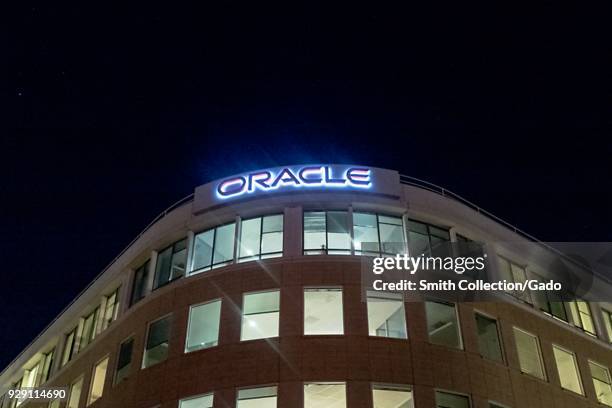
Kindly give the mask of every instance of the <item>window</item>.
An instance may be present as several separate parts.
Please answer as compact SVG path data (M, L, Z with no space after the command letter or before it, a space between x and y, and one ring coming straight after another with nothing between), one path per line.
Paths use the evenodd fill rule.
M94 402L98 399L102 397L103 393L106 376L108 365L108 357L106 357L95 366L92 375L92 377L87 405L89 405Z
M170 282L183 276L185 272L186 258L186 240L184 239L177 242L160 252L157 257L155 276L154 288L158 288Z
M602 313L604 322L604 324L608 338L608 341L612 343L612 313L606 310L602 309Z
M368 327L370 336L375 336L407 339L406 324L403 299L400 294L369 291L367 295Z
M130 306L136 303L144 297L146 293L148 277L149 275L150 261L148 261L135 271L133 283L132 292L130 299Z
M95 307L97 308L84 318L83 326L82 335L79 347L79 350L83 350L95 338L97 329L97 325L99 314L99 307Z
M450 252L447 244L450 242L450 235L448 229L445 229L421 222L413 220L408 220L408 241L410 253L413 256L417 256L423 254L427 254L439 256L449 255Z
M509 282L519 283L523 283L527 280L525 268L518 265L498 255L500 278ZM533 304L529 290L522 291L518 290L506 292L511 295L530 304Z
M170 332L171 316L169 315L154 322L149 325L143 359L142 368L146 368L162 362L167 359Z
M122 343L120 346L119 354L118 355L117 368L115 376L115 384L117 384L124 380L128 375L131 365L132 354L134 341L132 337Z
M584 395L584 394L576 360L575 354L553 344L553 351L560 381L561 387L579 394Z
M475 315L479 349L481 356L496 361L503 362L501 343L497 324L496 320L477 313Z
M25 400L26 399L20 398L14 398L11 404L11 408L13 408L22 404ZM13 384L12 388L16 390L21 390L22 388L22 384L23 378L22 378Z
M71 360L75 352L76 336L77 328L74 328L71 332L66 335L65 338L64 348L62 356L62 367Z
M532 293L534 302L539 308L541 310L549 314L558 319L568 322L568 316L565 308L565 304L562 300L562 296L560 293L545 291L535 291ZM543 282L542 278L534 274L533 278L539 282Z
M190 307L185 352L190 352L205 348L216 346L218 344L221 304L221 300L216 300L206 303Z
M412 408L414 407L411 387L401 386L374 385L372 389L373 404L373 408Z
M50 378L52 367L55 351L55 349L53 349L47 353L44 354L42 359L43 363L42 367L41 384L44 383Z
M579 300L568 302L568 303L572 316L574 325L580 328L589 334L594 335L596 334L594 325L589 304L586 301Z
M519 361L520 368L522 372L543 380L545 379L545 375L539 342L537 337L518 328L514 327L513 330Z
M612 407L612 382L608 368L594 362L589 361L589 366L596 394L597 399L599 402Z
M241 223L239 255L239 262L243 262L252 260L270 258L282 256L283 248L283 215L279 214L243 220Z
M343 312L342 289L323 288L304 289L304 335L342 335L344 331L343 316Z
M353 214L355 254L362 254L376 255L387 254L396 254L405 253L405 244L403 222L401 217L384 216L375 214L354 212Z
M243 299L243 310L241 336L241 341L248 340L259 339L273 337L277 337L279 333L279 313L280 291L276 290L274 291L244 294Z
M271 387L252 388L239 390L238 393L236 408L275 408L277 405L277 386L269 386Z
M233 260L234 256L235 222L205 231L196 235L194 239L194 249L192 273L196 273L202 271L223 266L228 264Z
M82 389L83 381L82 376L80 379L73 383L70 387L68 400L66 408L78 408Z
M213 408L213 393L184 399L179 400L179 408Z
M105 330L117 317L118 312L119 308L119 287L112 293L106 297L103 320L102 330Z
M312 211L308 212L304 212L304 254L351 254L351 243L349 227L349 219L347 211Z
M22 388L32 388L38 386L38 374L40 370L40 366L41 362L40 361L30 369L25 369L21 385Z
M428 334L430 343L461 349L462 348L461 337L457 313L455 304L451 303L434 301L425 301Z
M61 400L59 399L57 399L50 402L48 408L59 408Z
M342 383L308 383L304 384L304 408L346 408L346 385L343 381Z
M444 392L440 391L436 391L435 398L436 396L436 408L470 408L470 400L468 396L460 395L452 393Z

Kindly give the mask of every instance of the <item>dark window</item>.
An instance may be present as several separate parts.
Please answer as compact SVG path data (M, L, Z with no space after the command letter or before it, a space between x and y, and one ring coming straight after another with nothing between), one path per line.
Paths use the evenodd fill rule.
M477 313L475 315L479 348L481 356L493 360L503 362L501 343L496 319L489 318Z
M41 383L45 382L50 378L53 361L55 352L55 348L49 352L43 355L43 369L41 379Z
M130 299L130 305L135 304L145 296L146 286L149 274L149 269L150 261L148 261L135 271L133 283L132 292Z
M193 252L192 272L209 270L213 268L224 266L232 262L234 258L234 248L236 224L233 223L224 225L199 233L194 237Z
M413 220L408 220L408 241L410 253L414 256L417 256L421 254L427 254L437 256L441 256L450 255L448 243L450 242L450 235L448 229L442 228L425 223Z
M118 357L117 368L115 379L115 384L119 383L128 376L129 371L131 364L133 345L134 341L132 337L121 344L119 353Z
M160 363L166 359L168 355L168 345L170 334L171 316L167 316L150 324L148 332L142 367L145 368Z
M184 239L175 243L169 247L159 252L156 264L155 281L154 288L158 288L173 280L180 278L185 274L186 256L186 240Z
M66 335L65 340L64 349L63 351L61 365L63 366L71 360L74 354L76 354L75 349L76 341L76 337L77 327L70 332Z

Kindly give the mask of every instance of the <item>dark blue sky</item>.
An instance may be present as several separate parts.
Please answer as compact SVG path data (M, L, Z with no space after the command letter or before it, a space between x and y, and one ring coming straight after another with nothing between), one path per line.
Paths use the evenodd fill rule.
M204 182L245 170L292 163L325 162L356 163L389 168L445 186L545 241L612 241L612 237L610 56L609 25L602 10L567 8L550 3L524 10L467 9L390 11L369 10L256 10L230 9L218 11L158 8L113 10L97 9L52 9L47 6L25 6L14 15L15 34L6 45L7 79L2 88L3 118L0 200L0 259L3 266L0 317L0 367L4 367L157 213Z

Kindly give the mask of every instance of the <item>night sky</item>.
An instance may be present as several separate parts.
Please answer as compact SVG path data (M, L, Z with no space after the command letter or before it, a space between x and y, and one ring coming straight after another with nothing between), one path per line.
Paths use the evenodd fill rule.
M189 10L167 3L162 9L149 4L140 9L62 9L24 4L11 19L15 28L5 43L2 106L0 205L0 258L2 269L0 292L0 369L8 364L159 212L205 182L246 170L296 163L352 163L391 168L447 187L544 241L612 241L611 46L609 12L548 3L525 10L469 6L453 9L378 10L351 5L351 9L246 9L230 1L224 10Z

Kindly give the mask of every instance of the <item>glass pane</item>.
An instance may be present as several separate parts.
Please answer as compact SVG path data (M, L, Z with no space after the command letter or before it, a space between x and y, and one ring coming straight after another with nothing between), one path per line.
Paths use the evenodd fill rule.
M304 292L304 335L326 335L343 334L343 317L342 290L338 289L306 289Z
M566 351L557 347L553 346L553 350L559 376L561 387L579 394L583 394L581 382L578 371L574 354Z
M602 403L607 405L612 406L612 388L609 370L605 367L599 365L590 361L589 360L589 364L592 378L598 401Z
M171 320L169 316L150 324L148 333L146 347L143 359L143 367L148 367L161 362L167 358L168 348L168 343L170 332L170 326Z
M186 249L182 249L173 254L172 258L171 273L171 280L176 279L179 277L184 276L185 272L186 264L186 257L187 253Z
M233 260L235 231L235 222L224 226L218 227L216 233L213 260L213 264L225 263Z
M411 390L407 389L378 387L373 387L373 408L413 408L413 399Z
M428 301L426 305L427 325L430 343L456 348L461 348L461 344L457 316L455 306L450 304Z
M410 254L413 256L418 256L424 254L426 254L430 252L428 236L415 232L408 232L408 241Z
M212 229L199 234L194 237L194 242L193 266L192 270L198 270L203 268L210 267L212 263L212 256L214 236L214 229Z
M308 383L304 385L304 408L346 408L346 387L345 383Z
M476 320L478 340L480 354L484 357L493 360L501 362L503 361L498 329L496 320L488 318L479 314L475 315Z
M325 212L304 212L304 250L325 250L326 248Z
M67 408L78 408L83 383L83 379L81 378L76 382L71 385L70 389L70 393L67 404Z
M256 293L244 295L243 314L241 337L241 341L264 338L277 337L279 328L279 305L280 291L272 291L270 292Z
M382 248L382 253L393 254L400 254L405 252L405 248L403 227L401 226L380 223L380 237Z
M514 334L521 371L525 373L544 380L544 374L538 341L536 337L514 327Z
M255 218L243 221L242 221L241 225L240 240L239 257L242 258L250 257L260 255L261 223L261 218Z
M133 347L133 339L130 339L121 344L118 358L117 367L117 371L115 379L115 383L118 383L127 377L128 372L131 364L132 353Z
M239 390L238 393L237 408L275 408L277 405L277 387L266 387L247 389Z
M521 282L522 283L526 281L526 274L525 269L515 264L511 264L511 268L513 279L513 281L517 283ZM529 290L522 291L518 290L514 294L517 298L521 299L531 304L532 302Z
M283 215L281 214L274 215L268 216L263 217L263 233L278 232L283 232Z
M134 304L144 297L145 293L146 285L149 269L149 260L135 272L134 280L131 299L130 305Z
M108 357L96 365L94 369L88 402L88 405L92 403L98 399L103 396L104 386L108 363Z
M209 394L207 395L199 396L186 399L179 400L179 408L212 408L213 404L213 394Z
M408 227L409 231L418 233L422 235L428 235L428 232L427 225L418 221L410 220L408 222Z
M454 394L438 391L436 391L436 408L470 408L469 397L465 396Z
M263 222L262 249L262 254L282 253L283 249L283 214L279 215L276 215L264 217Z
M401 296L392 294L374 294L368 293L367 302L368 317L369 335L394 338L407 338L405 318L404 305Z
M331 211L327 213L327 230L328 248L336 250L350 250L350 237L348 221L348 212Z
M582 301L578 301L577 304L578 311L579 311L582 324L582 328L588 333L595 334L595 330L593 322L591 315L590 308L587 302Z
M186 348L185 352L189 352L205 348L216 346L218 342L220 318L221 306L221 300L217 300L212 302L190 308Z
M170 280L170 276L172 256L172 246L163 251L158 254L156 266L155 283L155 288L156 288L166 283Z
M379 242L376 215L365 213L353 213L354 233L354 241L355 251L366 253L379 254Z

